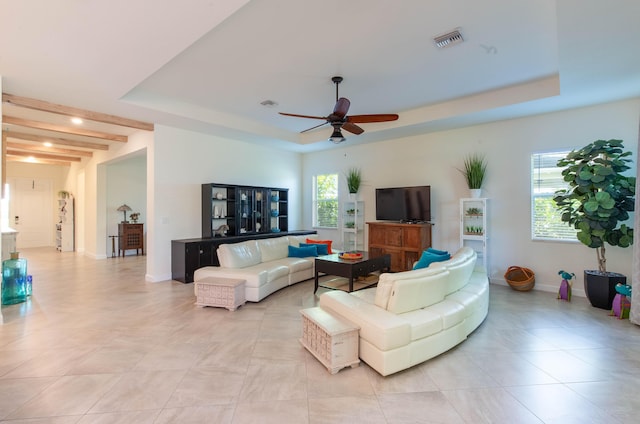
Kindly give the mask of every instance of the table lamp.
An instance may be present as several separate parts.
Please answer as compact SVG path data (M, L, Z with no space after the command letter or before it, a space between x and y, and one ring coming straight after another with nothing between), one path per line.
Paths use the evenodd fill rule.
M123 219L122 223L127 223L126 214L127 211L131 211L132 210L128 205L124 204L117 208L117 211L122 211L124 214L124 221Z

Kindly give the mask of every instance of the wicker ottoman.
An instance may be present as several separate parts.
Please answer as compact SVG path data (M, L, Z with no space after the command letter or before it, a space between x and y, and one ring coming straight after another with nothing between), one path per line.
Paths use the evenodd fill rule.
M303 326L301 344L319 360L328 370L331 374L335 374L341 369L349 366L353 368L359 366L359 327L353 325L328 313L319 307L301 310Z
M196 295L196 305L204 307L204 306L223 307L234 312L236 308L245 304L246 300L245 295L245 280L214 277L208 277L194 283L194 291Z

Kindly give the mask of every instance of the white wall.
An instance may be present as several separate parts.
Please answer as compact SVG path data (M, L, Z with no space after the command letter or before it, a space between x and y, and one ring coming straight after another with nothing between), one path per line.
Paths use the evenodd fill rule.
M254 144L164 126L156 125L153 145L148 152L148 178L150 190L148 194L148 210L154 213L148 213L147 252L147 281L163 281L171 278L171 239L201 238L201 184L213 182L289 188L289 230L304 229L301 218L301 155L296 153L276 151Z
M580 276L574 290L578 295L582 294L582 270L597 268L595 251L581 244L544 242L532 242L530 235L530 155L534 152L563 149L579 148L597 139L619 138L625 140L625 147L634 153L633 175L636 171L638 130L640 111L640 98L632 100L567 111L481 125L401 139L349 147L348 139L342 148L303 155L303 227L311 228L311 187L313 174L339 172L343 174L350 166L360 167L363 174L363 185L359 194L365 202L365 220L375 221L375 188L427 184L432 186L433 245L437 248L456 250L459 246L459 198L468 196L466 184L458 171L466 154L476 152L486 154L488 161L488 171L482 196L490 198L489 213L489 271L492 282L504 283L503 274L510 265L523 265L535 270L537 289L557 290L560 282L557 273L561 268ZM631 276L632 249L609 247L607 251L608 269ZM341 235L336 231L322 230L321 235L338 241Z

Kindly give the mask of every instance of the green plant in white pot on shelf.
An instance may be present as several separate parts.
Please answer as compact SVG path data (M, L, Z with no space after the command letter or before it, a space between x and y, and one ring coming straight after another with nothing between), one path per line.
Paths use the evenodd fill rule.
M623 175L629 168L631 152L624 152L623 140L598 140L578 150L570 152L565 158L558 161L557 166L563 168L562 175L570 188L557 191L553 199L561 213L561 220L576 228L578 241L595 250L598 263L598 270L584 270L585 292L592 305L604 309L610 309L615 293L615 285L619 282L626 283L626 276L606 271L605 244L626 248L633 244L633 229L626 225L630 212L634 211L636 177Z
M357 193L360 187L362 179L360 169L356 168L352 168L348 170L346 176L346 180L349 193L353 194Z
M464 159L464 168L459 170L465 178L467 185L471 192L471 197L480 197L480 191L486 174L487 164L485 157L478 154L471 154Z

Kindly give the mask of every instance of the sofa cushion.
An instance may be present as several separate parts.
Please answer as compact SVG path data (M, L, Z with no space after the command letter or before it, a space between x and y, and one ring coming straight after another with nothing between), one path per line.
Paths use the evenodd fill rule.
M261 254L261 262L267 262L284 258L288 256L288 250L289 242L287 237L278 237L274 238L263 239L257 240L257 244Z
M450 255L446 252L442 254L440 253L435 253L425 250L422 254L420 259L413 267L414 270L428 267L431 263L438 262L442 262L450 259Z
M289 245L288 248L288 257L304 258L309 257L313 257L318 256L317 247L315 246L301 247L297 247Z
M318 255L327 255L329 254L328 249L328 245L323 243L314 244L308 243L300 243L300 247L307 247L311 246L316 247Z
M411 333L412 341L418 340L430 336L439 332L443 329L443 321L441 315L430 310L430 308L423 308L402 314L401 317L409 322L411 326Z
M394 283L399 280L417 278L435 274L444 270L443 266L438 267L434 266L427 269L421 269L395 273L385 273L381 274L377 285L374 304L382 308L387 309L389 299Z
M289 273L291 274L302 271L312 269L314 265L314 258L312 257L303 258L293 257L288 257L272 262L274 264L280 264L289 267Z
M450 253L447 251L438 250L431 247L430 247L426 249L426 251L437 255L448 256L450 257Z
M427 307L443 300L446 293L449 272L443 268L440 272L430 275L424 275L409 279L397 280L393 285L387 306L387 310L394 313L399 314Z
M240 243L226 244L222 244L218 247L217 252L218 258L221 266L227 268L243 268L259 264L262 261L260 252L256 240L250 240Z
M328 254L332 254L333 253L332 248L332 240L318 240L306 238L306 243L313 244L326 244L328 248Z
M300 243L306 243L308 238L309 239L317 239L317 234L314 234L310 235L302 235L294 236L290 235L287 237L290 245L297 247L299 247Z

